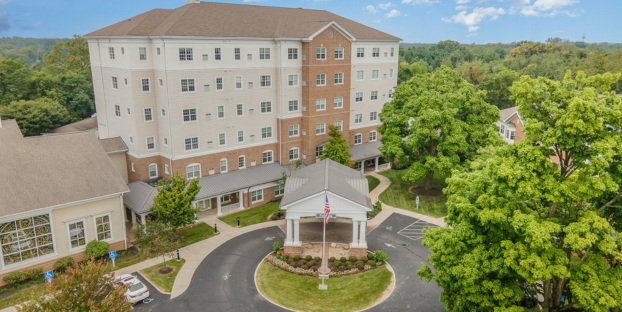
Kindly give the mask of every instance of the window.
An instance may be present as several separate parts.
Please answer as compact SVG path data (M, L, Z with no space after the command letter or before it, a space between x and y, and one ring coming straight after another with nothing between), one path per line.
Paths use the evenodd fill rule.
M284 185L282 184L277 184L275 187L275 196L280 196L284 194ZM290 152L291 154L291 149Z
M362 142L362 134L356 134L354 138L354 141L355 145L363 143Z
M288 86L298 86L299 82L297 81L299 81L298 77L300 77L296 74L294 75L288 75Z
M147 123L148 122L153 120L152 109L150 108L145 108L144 111L144 119Z
M394 57L394 48L391 48L390 52L391 50L390 55L392 57Z
M127 111L127 115L131 115L131 110L128 106Z
M123 55L124 53L124 48L122 46L121 51Z
M377 121L378 117L378 113L376 112L370 112L370 121Z
M147 150L154 150L155 148L155 138L153 137L147 137L146 140L147 146Z
M324 150L324 146L317 146L316 149L316 157L318 157L322 155Z
M124 78L124 85L127 86L128 84L128 79L126 78Z
M119 105L114 105L115 109L115 115L116 117L120 117L121 116L120 107Z
M290 112L294 111L298 111L298 100L290 100L289 103L288 107Z
M298 52L297 48L288 48L288 59L294 60L298 59Z
M270 58L270 48L260 48L260 50L259 54L260 60L269 60Z
M510 139L513 140L515 139L515 131L511 131L510 134L511 132L510 137Z
M219 48L215 48L215 52L214 59L217 60L221 60L221 49Z
M217 118L220 119L225 118L225 107L223 106L217 106Z
M371 100L377 100L378 98L378 91L371 91Z
M298 160L299 158L299 148L293 148L289 150L289 159L290 161L294 160Z
M341 73L335 73L334 76L334 83L337 84L343 84L343 75L345 74Z
M201 178L201 168L200 164L191 164L186 167L187 177L187 179Z
M320 123L316 124L316 135L320 135L325 134L325 123Z
M186 151L197 150L199 149L199 142L198 137L192 137L190 138L185 138L184 141L185 149Z
M334 107L335 109L342 108L343 108L343 97L335 97L334 100Z
M227 172L228 170L228 166L227 159L221 159L220 162L220 172Z
M169 174L169 165L167 164L165 164L165 174Z
M237 133L237 142L239 143L243 143L244 141L244 132L243 130L239 130Z
M217 77L216 80L216 89L219 90L224 90L223 79L222 77Z
M357 58L363 58L364 56L364 50L366 49L362 48L357 48Z
M195 79L181 79L181 91L184 92L194 92L195 90Z
M326 74L316 74L316 85L319 86L325 86L326 84Z
M273 152L271 151L267 151L262 153L262 162L265 163L269 163L273 161Z
M507 130L506 133L506 138L509 139L510 134L510 130Z
M505 128L504 124L503 126L502 124L500 128L500 133L503 134L504 134Z
M68 223L68 230L70 239L71 249L77 248L86 245L86 235L85 231L84 220L76 221L77 222Z
M290 137L299 136L299 125L290 125L289 128L289 135Z
M142 82L142 92L149 92L150 90L150 83L149 78L144 78L140 81Z
M135 172L135 166L133 162L131 164L131 171L134 172Z
M186 122L197 121L197 110L195 109L184 109L183 112L183 121Z
M0 224L0 240L3 258L5 266L54 253L54 248L49 214L46 214Z
M336 127L337 127L339 131L343 131L343 124L342 120L338 120L340 121L336 121L332 124Z
M243 88L243 83L242 76L236 76L235 79L235 89L238 90L244 89Z
M226 145L226 134L224 133L220 133L219 136L219 145L222 146Z
M109 56L111 60L114 60L115 58L115 54L114 49L113 47L109 47Z
M272 138L272 127L264 127L261 129L262 135L262 139L268 138Z
M193 49L191 48L179 48L179 60L182 61L192 61L193 59ZM159 52L159 47L158 50Z
M163 144L166 146L168 146L168 140L165 136L165 138L163 138Z
M326 48L322 47L323 48L316 48L316 59L319 60L325 60L326 58Z
M114 89L118 89L117 77L112 77L112 88Z
M369 141L372 142L377 140L377 132L375 131L371 131L370 134Z
M251 202L253 203L263 201L263 191L261 188L260 190L252 191L251 194Z
M261 102L260 107L261 105L261 113L271 113L271 102L269 101L267 102Z
M97 240L106 240L111 238L112 236L111 232L110 219L110 214L106 214L106 215L95 217L95 223Z
M393 90L391 89L389 89L388 92L388 98L392 98L393 94Z
M362 114L355 114L355 122L356 124L361 123L362 123Z
M316 110L318 111L325 110L326 108L326 99L316 99Z
M364 80L364 70L357 70L356 73L356 79L357 81L361 81Z
M245 156L243 155L241 156L239 156L238 161L238 167L241 169L246 167L245 162Z
M372 70L372 77L370 78L375 79L379 79L379 70Z
M241 55L240 48L235 48L234 51L234 56L235 60L241 60Z
M236 107L236 116L243 116L243 104L237 104Z
M394 70L393 69L389 69L389 77L392 78L393 78L393 74Z
M362 102L363 100L363 92L357 92L355 95L355 102Z
M335 48L335 59L344 59L344 48L342 47L337 47L339 48Z
M163 80L161 77L159 80L159 86L162 87L163 85Z
M133 138L132 136L129 136L130 143L133 144L134 143Z
M271 87L271 76L269 75L261 75L260 78L260 87Z
M161 109L161 116L164 117L166 116L166 110L165 109Z
M380 49L378 48L373 48L372 55L372 57L379 57L380 55Z
M150 164L148 168L149 168L149 176L150 178L154 178L158 176L157 171L157 164Z
M139 48L139 57L141 61L146 61L147 59L147 53L146 48L142 47L144 48Z

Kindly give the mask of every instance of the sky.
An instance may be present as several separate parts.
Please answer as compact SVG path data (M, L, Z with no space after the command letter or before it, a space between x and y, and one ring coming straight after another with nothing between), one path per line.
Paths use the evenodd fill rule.
M434 43L444 40L453 40L463 43L508 43L524 40L543 41L552 36L579 42L585 34L585 42L622 42L619 20L622 9L622 0L396 0L392 1L362 0L219 0L219 2L290 7L300 7L308 9L323 9L375 28L401 38L406 42L421 43ZM0 0L0 37L68 38L75 34L82 35L156 8L172 9L186 4L188 0Z

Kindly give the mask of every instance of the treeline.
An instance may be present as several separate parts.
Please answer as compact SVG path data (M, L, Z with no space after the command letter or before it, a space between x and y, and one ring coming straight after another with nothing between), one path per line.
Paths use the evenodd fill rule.
M0 59L20 60L25 66L31 67L33 66L39 70L41 70L45 65L45 57L57 43L66 41L69 39L45 39L33 38L11 37L0 38Z
M616 73L622 71L622 44L603 43L599 44L587 44L583 42L573 42L557 38L550 38L545 43L526 41L509 44L463 45L453 41L442 41L434 45L415 45L401 48L398 76L398 83L410 79L416 74L436 71L440 66L445 65L455 69L464 79L473 84L480 90L487 90L487 101L501 109L515 106L514 101L510 100L510 93L508 88L522 75L527 75L533 78L544 77L555 80L561 80L569 69L573 72L582 71L589 75L603 74L607 72ZM618 93L622 93L622 79L611 87Z
M16 49L0 51L3 57L0 61L0 115L2 119L16 119L24 136L36 135L60 126L89 117L95 113L94 98L87 41L79 36L69 40L58 40L46 51L48 45L55 42L48 39L39 39L19 38L20 40L11 39L12 44ZM9 57L14 50L28 54L26 51L41 51L33 54L26 59ZM32 40L39 45L28 45ZM5 51L10 53L5 58ZM18 45L26 45L18 49Z

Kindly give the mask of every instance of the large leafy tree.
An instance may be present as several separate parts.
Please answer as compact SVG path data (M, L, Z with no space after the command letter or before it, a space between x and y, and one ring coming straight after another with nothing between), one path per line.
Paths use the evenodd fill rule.
M354 166L354 162L350 158L350 152L349 147L346 141L342 136L341 132L338 127L331 125L329 127L329 139L328 143L324 145L324 149L322 153L319 158L322 160L326 159L330 159L334 161L347 166L352 167Z
M608 74L589 77L580 71L574 80L569 72L561 83L542 78L534 79L524 76L510 89L524 121L525 140L512 145L485 149L479 159L472 162L469 172L455 173L448 181L448 227L427 230L422 243L431 249L429 260L435 271L424 265L418 273L428 280L434 279L443 289L441 300L449 311L524 311L516 304L525 296L538 299L540 306L551 311L590 311L605 312L622 307L622 254L622 239L611 223L621 221L607 213L607 209L620 208L622 143L622 99L609 90L611 84L618 80L619 75Z
M73 267L67 269L66 274L57 276L53 281L50 287L45 287L42 292L37 292L31 300L23 304L18 310L24 312L82 311L103 312L124 312L129 311L133 308L125 299L126 286L112 287L115 278L114 273L109 273L112 269L111 265L100 262L90 261L85 264L78 263Z
M518 80L520 76L517 72L503 67L501 71L493 75L487 75L479 85L479 89L486 91L487 94L486 98L487 102L499 108L500 110L515 106L515 101L510 99L511 95L510 88L514 82Z
M475 90L474 86L462 79L454 70L444 66L432 74L420 74L401 84L397 87L392 101L384 106L380 117L383 124L379 129L383 145L380 149L385 159L395 159L397 168L411 165L404 177L412 182L425 178L425 190L432 189L432 182L435 172L447 173L478 148L489 144L491 140L498 139L495 133L497 129L494 123L500 118L498 109L484 101L485 94Z
M82 36L74 35L74 37L67 41L58 43L53 47L51 52L46 55L46 65L45 70L55 76L59 76L71 73L76 73L86 78L90 82L92 82L88 43Z
M198 179L189 180L175 172L172 176L170 182L166 179L161 179L158 183L158 193L153 200L153 205L150 212L159 219L158 220L168 225L174 230L180 227L186 226L195 222L196 218L196 214L201 209L192 207L192 203L201 188L198 184Z
M35 100L27 101L22 100L13 102L7 106L0 107L0 116L4 119L15 119L19 126L24 136L38 135L55 128L67 124L70 120L69 112L61 105L57 102L46 98L40 98Z

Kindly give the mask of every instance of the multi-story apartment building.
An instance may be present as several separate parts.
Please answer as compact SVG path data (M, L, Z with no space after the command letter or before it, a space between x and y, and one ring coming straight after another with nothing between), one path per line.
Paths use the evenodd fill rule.
M397 79L399 38L390 35L326 11L290 8L230 4L189 0L187 5L171 10L155 9L86 35L89 44L100 138L121 136L129 148L127 156L129 182L159 177L168 177L176 171L188 177L203 177L275 162L285 165L300 160L308 164L314 163L328 139L328 125L338 125L350 146L380 140L376 128L380 123L378 114L386 102L390 101Z

